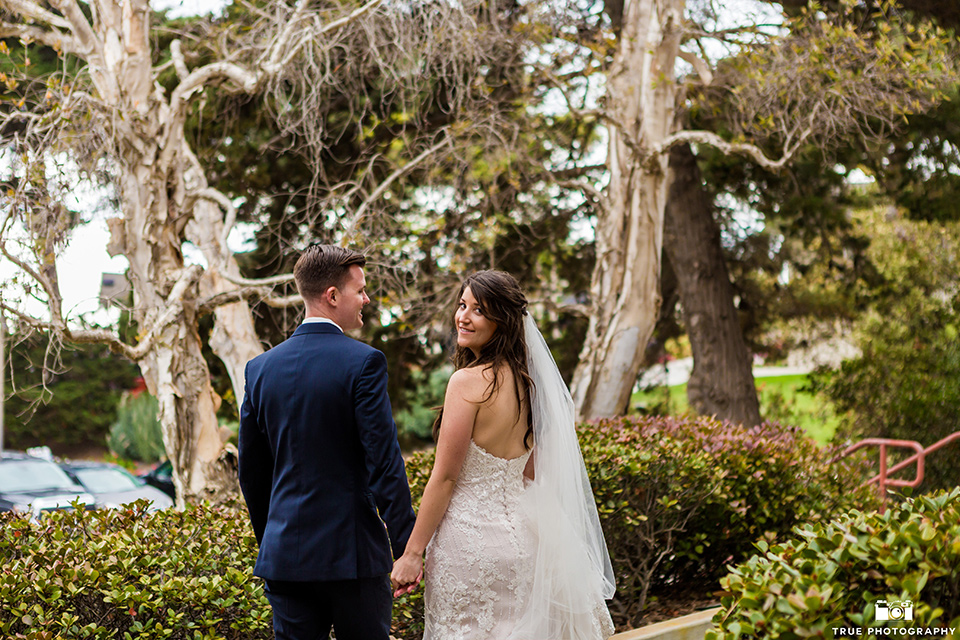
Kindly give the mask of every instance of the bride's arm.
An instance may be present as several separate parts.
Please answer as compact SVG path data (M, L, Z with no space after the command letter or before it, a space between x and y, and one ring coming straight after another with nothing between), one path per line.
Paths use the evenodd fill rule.
M486 385L479 368L457 370L449 381L446 392L434 466L424 491L416 521L403 555L396 561L391 577L395 589L400 585L416 582L422 566L423 553L445 513L458 478L472 435L475 420Z

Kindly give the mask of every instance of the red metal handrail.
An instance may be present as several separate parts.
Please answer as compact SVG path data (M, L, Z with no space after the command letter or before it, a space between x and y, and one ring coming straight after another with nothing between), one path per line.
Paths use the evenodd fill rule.
M849 446L837 458L843 458L862 448L870 446L878 446L880 450L880 474L864 483L864 485L878 482L881 501L880 512L884 513L887 497L887 486L916 487L923 481L924 462L925 456L923 447L919 442L884 438L869 438ZM916 477L911 481L892 479L887 476L892 472L887 470L887 447L911 448L918 452L911 458L916 459L917 465Z
M878 475L865 482L864 485L878 483L881 500L880 512L884 513L887 496L887 487L909 487L916 488L923 481L925 461L927 455L955 441L960 440L960 432L956 432L938 441L925 449L919 442L884 438L871 438L865 439L846 448L835 460L843 458L862 448L869 446L878 446L880 450L880 471ZM916 453L888 469L887 464L887 447L912 448ZM916 477L910 481L891 478L889 476L915 463L917 467Z

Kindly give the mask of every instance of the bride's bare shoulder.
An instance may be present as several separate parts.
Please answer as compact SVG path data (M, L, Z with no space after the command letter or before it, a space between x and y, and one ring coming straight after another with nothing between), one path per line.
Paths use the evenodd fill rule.
M478 401L482 396L483 392L490 383L485 373L486 367L477 366L459 369L453 373L448 383L447 392L448 396L452 393L474 402Z

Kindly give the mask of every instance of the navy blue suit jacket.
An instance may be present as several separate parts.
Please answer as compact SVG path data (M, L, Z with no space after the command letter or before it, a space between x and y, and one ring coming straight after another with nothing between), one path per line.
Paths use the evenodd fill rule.
M259 547L254 574L271 581L324 581L375 577L391 572L393 557L402 555L415 518L387 390L386 358L380 351L344 335L330 323L309 323L301 325L288 340L247 363L245 394L241 410L239 440L239 478Z

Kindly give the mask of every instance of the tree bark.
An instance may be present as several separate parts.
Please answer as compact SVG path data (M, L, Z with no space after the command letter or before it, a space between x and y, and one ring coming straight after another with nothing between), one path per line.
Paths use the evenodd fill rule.
M596 226L597 258L591 283L591 318L572 389L581 420L622 414L627 409L648 342L660 313L659 283L664 211L667 193L667 156L652 151L673 132L678 87L673 74L679 48L685 0L627 0L618 49L607 84L607 109L610 139L607 164L610 175Z
M689 404L700 414L750 426L759 424L761 420L755 384L752 372L752 357L746 345L733 299L734 293L723 256L719 228L713 219L710 202L704 190L696 158L687 144L671 149L669 161L671 181L665 216L664 248L677 274L684 320L693 352L694 365L687 387Z
M134 316L141 328L150 327L162 319L155 344L138 362L149 390L157 397L164 445L172 464L179 505L201 499L219 501L238 494L235 452L225 448L215 413L221 401L211 386L209 368L202 354L198 326L200 295L224 290L221 269L239 276L235 263L218 242L216 257L209 249L214 238L222 239L223 221L213 204L189 196L208 185L183 133L183 115L175 91L169 100L154 79L150 51L150 11L146 0L132 0L123 4L109 0L98 0L92 24L68 2L61 6L74 32L85 45L84 54L98 101L119 116L113 122L133 122L136 126L111 130L115 143L120 216L110 221L110 253L123 255L129 260L129 273L134 295ZM220 347L234 384L242 396L242 365L237 361L260 352L247 303L241 301L218 310L213 342ZM184 265L182 245L188 220L210 264L206 274L201 267Z
M185 229L187 238L201 250L208 264L200 284L200 294L206 298L236 290L237 286L227 278L240 279L242 275L233 253L226 246L226 236L229 231L224 222L224 213L217 204L208 200L198 200L193 207L194 217ZM214 325L208 341L212 351L223 363L230 378L238 409L244 396L244 372L246 363L264 351L255 329L250 306L244 299L234 303L217 306L214 310ZM183 154L189 156L188 167L182 176L192 192L205 191L209 185L201 166L189 147L181 127L179 134L180 143L183 147Z

